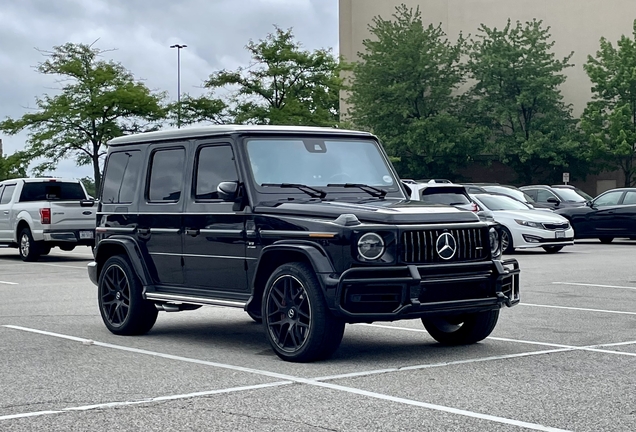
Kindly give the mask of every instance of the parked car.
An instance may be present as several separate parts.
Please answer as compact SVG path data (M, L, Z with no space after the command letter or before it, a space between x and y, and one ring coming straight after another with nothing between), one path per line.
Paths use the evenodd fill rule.
M518 188L527 194L538 204L546 205L552 209L571 207L580 207L585 206L587 199L579 194L573 189L569 188L555 187L544 185L534 185L530 186L525 186Z
M0 183L0 244L18 248L20 256L24 261L35 261L42 255L48 254L53 246L66 251L71 251L78 245L93 246L96 217L95 202L89 198L82 184L77 180L54 178L28 178L7 180Z
M563 247L574 243L574 231L567 219L554 213L534 209L514 199L504 195L492 194L475 194L470 197L476 202L482 212L492 215L494 220L504 226L502 244L505 253L510 253L517 249L521 249L541 247L548 253L555 253L561 251Z
M585 192L581 189L572 185L552 185L552 188L557 189L569 189L574 191L579 195L586 199L588 201L594 200L593 199L593 197Z
M603 243L611 243L614 238L623 237L636 239L636 188L620 188L607 191L590 201L586 206L555 210L558 214L568 219L575 230L575 239L597 238Z
M429 206L410 200L376 137L368 133L327 128L224 125L161 131L116 138L109 143L99 207L95 261L88 265L89 278L97 285L98 306L106 328L116 335L146 334L154 325L159 310L176 312L211 305L240 307L263 325L264 333L274 352L285 361L308 361L327 358L339 347L346 323L420 318L430 335L443 344L470 344L486 338L495 327L501 307L519 303L518 261L501 259L501 225L481 221L476 214L448 206Z
M410 199L433 205L448 205L475 212L477 211L477 207L471 200L469 195L464 186L450 183L438 183L430 181L426 183L409 184L410 191Z

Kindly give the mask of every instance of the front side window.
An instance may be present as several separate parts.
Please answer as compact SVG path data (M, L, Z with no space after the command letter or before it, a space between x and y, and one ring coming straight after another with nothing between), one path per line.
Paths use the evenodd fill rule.
M541 189L540 189L538 190L537 191L537 197L536 201L542 203L547 203L550 198L554 199L558 199L557 198L554 194L549 191Z
M636 192L630 191L628 191L623 199L623 203L621 204L628 205L635 205L636 203Z
M573 189L559 188L556 192L559 196L562 201L569 202L585 202L586 198L582 196Z
M11 200L15 190L16 186L17 185L7 185L2 193L2 197L0 199L0 204L8 204Z
M607 206L611 206L618 205L620 199L623 193L622 191L615 191L613 192L609 192L599 197L594 201L594 205L600 207Z
M254 179L258 185L291 183L322 187L332 184L358 183L390 190L398 190L397 183L384 159L376 142L371 140L324 139L315 138L297 139L269 138L267 139L251 139L247 141L247 150Z
M185 161L185 150L182 148L173 149L159 150L153 153L151 160L150 178L147 195L150 202L178 202L182 193L183 185L183 176Z
M109 156L103 182L102 195L102 202L108 204L108 203L127 204L132 203L136 193L137 187L137 173L139 172L141 161L140 151L128 151L124 152L114 152Z
M198 154L197 160L195 186L195 199L200 200L212 200L219 199L217 191L217 186L222 182L234 182L238 181L238 176L233 154L232 149L229 145L202 147Z

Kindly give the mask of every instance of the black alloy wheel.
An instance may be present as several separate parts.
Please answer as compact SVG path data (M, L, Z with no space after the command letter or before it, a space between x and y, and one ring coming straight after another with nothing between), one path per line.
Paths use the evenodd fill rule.
M422 323L431 336L440 343L446 345L464 345L476 343L484 339L490 335L494 329L497 323L499 314L499 309L494 310L463 315L444 317L426 318L422 318Z
M286 361L305 362L328 358L339 347L344 331L344 322L331 314L326 305L320 286L312 269L306 263L291 263L280 266L270 277L263 293L262 312L263 322L268 340L278 356Z
M106 326L112 333L120 335L137 335L147 333L153 326L156 320L158 312L153 303L143 299L141 283L132 269L127 257L117 255L109 258L105 263L100 273L98 285L98 299L101 316Z

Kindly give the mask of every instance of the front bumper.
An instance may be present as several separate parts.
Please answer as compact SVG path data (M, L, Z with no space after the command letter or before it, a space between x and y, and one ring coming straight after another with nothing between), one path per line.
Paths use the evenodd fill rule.
M519 228L513 235L513 243L514 247L519 249L532 248L547 246L559 246L574 245L574 230L570 228L566 230L546 230L531 228Z
M508 259L503 261L497 260L483 262L436 265L412 265L366 268L353 268L344 272L335 284L333 312L351 322L390 321L436 315L450 315L477 312L513 306L520 302L519 289L519 279L520 269L516 259Z
M98 268L97 266L97 262L93 261L94 262L90 262L87 266L87 269L89 278L93 284L98 285L98 277L97 272Z

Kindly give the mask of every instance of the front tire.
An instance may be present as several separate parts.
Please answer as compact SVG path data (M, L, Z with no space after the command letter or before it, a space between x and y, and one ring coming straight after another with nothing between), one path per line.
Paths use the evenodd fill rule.
M615 239L612 237L601 237L599 239L602 244L609 244Z
M276 354L285 361L300 362L309 362L330 357L340 345L344 331L344 321L334 316L327 307L321 288L311 267L304 263L295 262L282 265L273 272L267 283L263 294L262 307L263 324L267 338Z
M565 247L562 245L558 245L556 246L544 246L543 248L546 252L550 254L557 253L563 249Z
M19 238L19 242L18 247L20 256L22 260L26 262L30 262L37 261L40 256L40 250L39 246L33 239L31 232L29 228L24 228L21 232Z
M490 335L494 329L497 323L499 314L499 309L457 316L429 318L422 318L422 322L424 326L429 333L435 340L444 345L464 345L476 343L484 339Z
M98 283L98 300L101 316L108 330L117 335L139 335L147 333L156 322L158 311L152 302L142 299L142 285L132 268L127 257L120 255L116 255L109 258L104 264L100 273Z
M508 254L513 253L515 249L514 247L513 238L510 232L507 228L502 226L501 237L501 241L503 253Z

